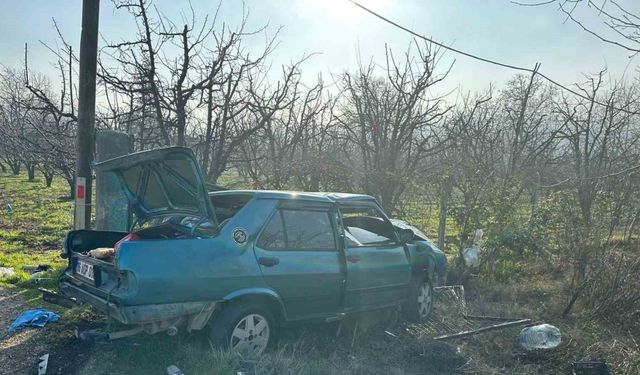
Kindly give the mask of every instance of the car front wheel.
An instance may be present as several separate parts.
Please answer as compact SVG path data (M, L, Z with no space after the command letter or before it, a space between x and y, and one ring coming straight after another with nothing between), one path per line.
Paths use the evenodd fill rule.
M424 321L429 315L433 309L434 297L432 284L429 278L425 278L425 279L413 285L411 291L409 299L404 307L407 317L410 321L417 322Z
M251 304L237 303L229 306L222 310L214 319L211 325L211 330L210 339L213 347L227 349L238 353L244 358L255 358L260 356L265 350L273 339L275 332L275 325L272 315L269 310L264 308L259 305Z

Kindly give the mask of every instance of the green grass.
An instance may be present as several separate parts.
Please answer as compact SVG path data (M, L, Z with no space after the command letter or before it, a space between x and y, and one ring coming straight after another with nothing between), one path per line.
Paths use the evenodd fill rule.
M6 267L13 267L17 276L7 279L1 279L0 283L21 283L27 286L36 283L30 282L30 275L21 268L26 265L49 264L59 271L66 265L66 261L60 257L62 242L66 233L71 227L73 218L72 209L72 202L67 198L68 192L68 186L64 180L55 178L51 187L47 188L42 178L36 178L34 182L29 182L24 174L14 176L8 173L0 173L0 265ZM7 209L9 203L13 208L13 212L9 213ZM55 277L56 271L52 271L49 276Z

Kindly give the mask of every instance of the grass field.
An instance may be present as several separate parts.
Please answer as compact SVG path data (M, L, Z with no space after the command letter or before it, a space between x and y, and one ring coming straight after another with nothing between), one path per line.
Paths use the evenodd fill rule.
M170 337L163 334L135 337L104 345L89 345L76 339L72 333L73 327L105 329L105 318L82 306L67 310L45 304L38 295L37 286L55 288L55 278L67 263L59 257L62 239L72 223L72 203L64 197L68 193L65 181L55 180L52 188L45 188L42 180L27 183L25 175L15 176L0 173L0 265L16 268L16 277L0 280L0 288L12 288L26 300L29 306L46 306L62 314L60 322L46 326L38 338L21 344L21 350L34 352L32 360L35 370L36 347L43 343L50 354L51 373L74 374L164 374L168 365L175 364L187 374L234 374L242 366L255 366L258 374L554 374L568 373L571 360L607 360L618 374L640 374L640 348L631 336L595 321L577 318L558 319L564 300L561 280L542 267L531 266L509 283L495 283L488 285L480 279L471 279L467 288L467 302L473 311L489 315L520 316L557 325L563 332L563 343L558 349L544 353L525 353L514 343L518 329L508 329L446 344L436 343L390 312L363 317L354 339L354 321L346 322L341 335L336 337L336 325L299 326L282 330L279 341L258 363L248 364L230 353L211 351L205 333ZM20 267L47 263L55 268L45 276L51 280L34 281ZM435 221L427 213L437 211L425 209L421 221L431 227ZM14 213L7 213L6 206L10 202Z
M0 265L7 267L14 267L16 273L15 277L0 280L1 283L19 284L24 287L36 286L31 280L28 273L21 268L25 265L49 264L59 270L67 262L60 257L61 244L66 232L72 227L72 203L68 198L68 187L65 181L57 178L50 188L46 188L42 179L38 178L32 182L28 182L25 175L14 176L6 173L0 173L0 256ZM54 272L44 277L55 277ZM9 204L12 208L12 212L7 208Z

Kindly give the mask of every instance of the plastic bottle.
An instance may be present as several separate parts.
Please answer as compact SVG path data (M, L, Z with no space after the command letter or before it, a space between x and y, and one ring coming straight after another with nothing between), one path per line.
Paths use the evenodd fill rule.
M518 342L524 349L529 351L533 350L550 349L554 348L560 345L561 341L561 331L556 327L549 324L542 324L523 328L518 337Z

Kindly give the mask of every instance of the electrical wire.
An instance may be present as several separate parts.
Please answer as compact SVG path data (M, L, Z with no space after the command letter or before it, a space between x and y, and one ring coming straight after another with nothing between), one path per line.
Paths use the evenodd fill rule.
M622 108L615 107L582 94L556 81L542 73L536 70L505 63L483 57L451 47L430 38L422 35L368 8L354 0L345 0L356 6L381 20L406 32L416 37L429 42L440 47L458 54L483 62L514 70L526 72L538 75L550 83L576 96L604 107L608 107L618 111L634 115L639 113L637 112Z

